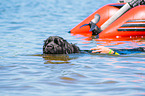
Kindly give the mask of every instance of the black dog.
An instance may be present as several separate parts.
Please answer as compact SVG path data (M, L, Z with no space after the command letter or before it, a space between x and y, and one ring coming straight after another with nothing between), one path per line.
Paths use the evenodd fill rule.
M44 41L43 50L43 54L67 54L76 53L80 53L80 51L79 47L78 47L74 44L69 43L61 37L57 36L51 36Z

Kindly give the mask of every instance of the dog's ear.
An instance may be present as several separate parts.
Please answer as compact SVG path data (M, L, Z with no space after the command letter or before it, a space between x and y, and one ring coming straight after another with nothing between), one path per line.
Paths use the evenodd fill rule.
M75 44L71 44L67 43L69 44L65 44L65 49L66 47L65 53L68 54L75 53L79 53L80 51L79 46L78 48Z
M72 45L70 44L66 44L65 42L66 47L65 45L66 51L65 50L66 54L69 54L74 53L74 49Z
M61 37L59 37L59 45L64 46L68 44L69 44L66 40Z
M65 40L60 38L56 40L58 41L56 43L61 46L64 46Z

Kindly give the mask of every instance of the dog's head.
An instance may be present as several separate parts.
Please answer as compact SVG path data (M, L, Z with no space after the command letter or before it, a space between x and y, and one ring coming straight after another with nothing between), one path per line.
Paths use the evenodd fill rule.
M51 36L44 41L43 50L43 54L68 54L75 53L79 53L80 51L79 46L78 48L75 44L71 44L69 43L61 37L57 36Z

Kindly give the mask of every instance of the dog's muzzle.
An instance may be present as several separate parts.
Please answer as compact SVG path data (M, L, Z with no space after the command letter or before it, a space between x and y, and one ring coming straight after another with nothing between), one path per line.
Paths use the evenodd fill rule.
M49 44L47 44L45 48L45 52L48 54L62 54L63 53L61 47L57 44L52 41L53 42L49 42Z
M45 49L50 50L54 48L54 46L52 45L47 45Z

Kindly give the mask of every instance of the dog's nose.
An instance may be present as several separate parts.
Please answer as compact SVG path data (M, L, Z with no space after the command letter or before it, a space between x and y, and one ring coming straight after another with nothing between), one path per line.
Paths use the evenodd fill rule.
M48 50L49 49L52 49L54 47L51 45L47 45Z

